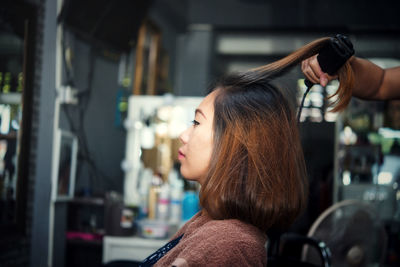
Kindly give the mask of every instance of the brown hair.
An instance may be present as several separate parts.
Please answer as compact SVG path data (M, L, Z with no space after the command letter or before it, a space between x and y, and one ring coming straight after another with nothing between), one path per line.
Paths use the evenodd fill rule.
M266 79L270 80L284 73L300 62L318 53L324 45L325 46L330 40L330 37L324 37L326 38L321 38L309 43L286 57L270 64L250 70L256 73L257 78L262 80ZM332 95L327 98L332 98L337 94L338 98L332 105L336 106L332 110L332 112L336 112L344 110L350 101L352 94L352 89L354 85L354 74L349 60L338 70L337 74L340 84L338 90Z
M200 191L200 202L205 211L214 219L225 219L234 218L250 223L265 232L272 226L279 227L289 226L303 209L306 205L308 185L303 154L300 141L295 111L280 90L270 83L274 78L279 76L304 59L316 54L328 38L324 38L309 44L283 59L268 65L242 73L231 74L221 79L211 88L218 91L214 103L214 147L208 173ZM339 88L338 94L340 98L338 106L343 105L347 102L348 91Z

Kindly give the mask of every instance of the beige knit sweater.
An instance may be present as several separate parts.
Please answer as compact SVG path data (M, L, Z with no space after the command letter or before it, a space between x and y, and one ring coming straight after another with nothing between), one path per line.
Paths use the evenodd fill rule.
M266 254L265 245L267 238L258 228L249 224L234 219L224 220L213 220L204 213L200 211L178 231L172 239L184 234L179 243L157 262L154 266L177 266L177 267L190 266L266 266L267 255Z

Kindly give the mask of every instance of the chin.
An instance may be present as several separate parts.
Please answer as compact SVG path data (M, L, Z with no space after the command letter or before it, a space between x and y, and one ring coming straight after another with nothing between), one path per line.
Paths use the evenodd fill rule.
M199 180L197 176L190 175L190 171L189 173L187 170L186 171L184 167L183 169L181 165L180 171L181 175L187 180L192 181L196 181L198 182Z
M189 175L185 172L181 170L181 175L187 180L194 181L197 179L194 178L190 175Z
M182 165L181 164L180 171L181 175L186 179L189 179L186 171Z

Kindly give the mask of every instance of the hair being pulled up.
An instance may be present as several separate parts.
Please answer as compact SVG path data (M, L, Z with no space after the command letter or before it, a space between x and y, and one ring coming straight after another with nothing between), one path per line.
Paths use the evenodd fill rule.
M287 56L270 64L259 67L243 73L246 77L247 82L258 81L262 80L267 81L273 80L275 78L282 75L298 64L302 61L316 54L330 41L330 37L326 37L315 40L304 46ZM332 98L337 95L338 99L330 105L334 106L331 112L336 112L344 110L350 101L352 94L352 89L354 85L354 73L349 60L338 70L337 74L340 84L338 90L332 95L327 98Z
M265 232L272 227L278 227L283 228L289 226L307 205L308 184L296 117L296 112L279 89L272 85L271 81L285 73L303 60L316 54L330 38L322 38L303 47L286 57L270 64L241 73L231 74L224 77L215 84L212 89L218 91L214 103L214 146L209 169L204 182L200 191L200 202L205 211L214 219L237 219L250 223ZM335 110L342 110L350 100L351 94L352 73L348 63L339 71L340 87L336 93L339 97Z

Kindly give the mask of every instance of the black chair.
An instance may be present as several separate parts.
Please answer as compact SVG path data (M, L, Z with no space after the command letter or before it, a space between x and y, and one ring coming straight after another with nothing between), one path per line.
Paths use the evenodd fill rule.
M291 266L308 267L331 267L331 254L329 249L324 243L319 241L312 238L293 233L286 233L284 234L280 234L269 236L268 249L268 261L267 263L268 267L287 267ZM302 252L305 245L309 245L309 249L314 249L317 253L319 257L319 264L308 262L302 259Z

